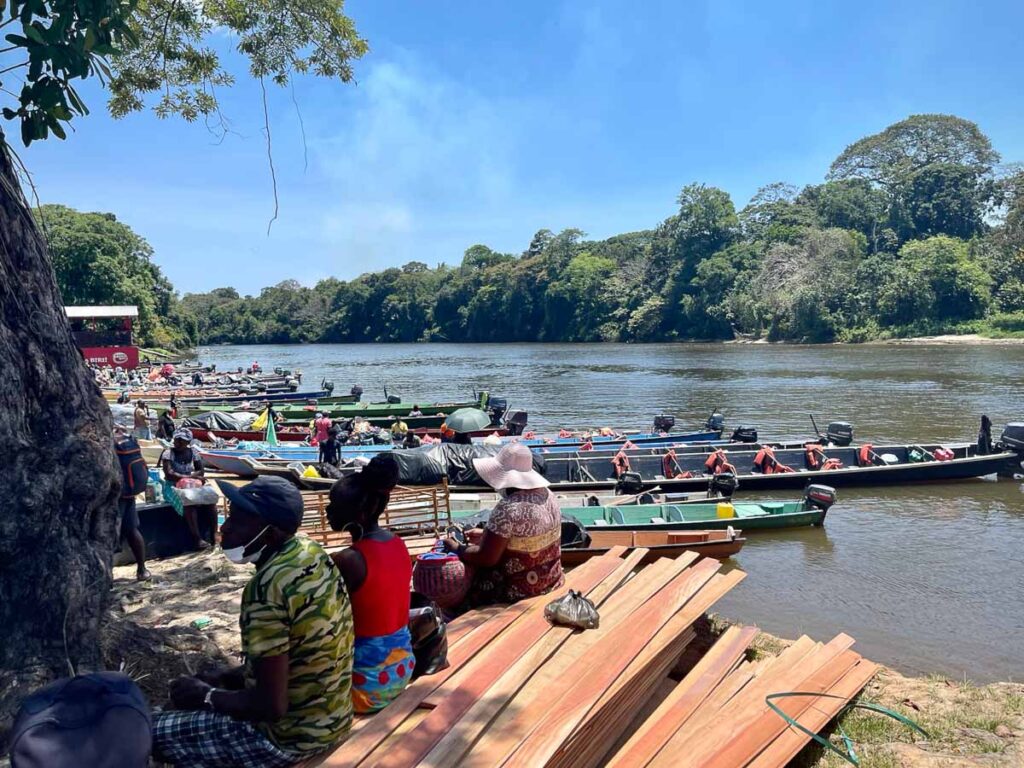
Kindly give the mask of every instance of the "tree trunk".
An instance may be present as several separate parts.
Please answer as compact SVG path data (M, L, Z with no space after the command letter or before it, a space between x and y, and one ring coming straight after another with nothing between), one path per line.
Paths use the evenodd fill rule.
M31 215L0 132L0 754L4 751L7 730L21 698L40 684L76 669L98 668L100 622L111 585L111 563L117 535L117 501L120 477L112 447L111 414L71 337L46 244Z

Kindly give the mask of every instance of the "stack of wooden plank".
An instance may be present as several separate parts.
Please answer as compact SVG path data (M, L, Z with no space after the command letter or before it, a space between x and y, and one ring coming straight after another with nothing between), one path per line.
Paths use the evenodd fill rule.
M875 669L848 649L852 641L844 635L824 646L803 638L776 659L752 663L743 660L755 629L729 629L678 682L669 677L694 634L693 623L745 577L738 569L719 574L721 563L688 553L673 560L659 560L636 571L647 551L620 548L588 561L567 575L565 588L546 596L467 615L449 625L449 668L418 680L382 712L359 722L350 737L333 753L308 765L341 766L509 767L620 765L783 766L808 740L767 707L766 694L800 689L854 697ZM601 627L581 633L547 623L543 613L545 605L571 588L588 595L600 609ZM780 699L780 707L813 730L821 729L845 701L810 698Z

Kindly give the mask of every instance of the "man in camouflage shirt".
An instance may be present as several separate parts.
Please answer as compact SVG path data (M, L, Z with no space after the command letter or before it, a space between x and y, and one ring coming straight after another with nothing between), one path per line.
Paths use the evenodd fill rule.
M231 503L230 515L222 529L224 553L233 563L256 563L256 572L243 591L240 621L244 666L199 678L183 678L172 684L171 697L176 710L157 714L154 719L154 757L177 766L267 768L290 765L330 748L348 733L352 716L351 683L354 631L350 600L339 571L319 544L295 534L302 519L302 497L292 484L280 478L262 477L240 489L225 482L220 485Z

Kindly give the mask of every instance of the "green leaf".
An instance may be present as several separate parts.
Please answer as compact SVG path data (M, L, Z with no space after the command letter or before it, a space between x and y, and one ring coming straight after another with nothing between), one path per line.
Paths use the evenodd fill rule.
M92 50L96 43L97 38L94 29L91 25L86 31L84 43L84 49L88 51Z
M13 34L9 34L5 36L5 40L13 44L21 47L25 47L29 45L30 41L26 38L18 35Z
M41 31L37 28L35 22L31 25L25 26L24 30L27 36L33 41L39 44L43 45L47 44Z

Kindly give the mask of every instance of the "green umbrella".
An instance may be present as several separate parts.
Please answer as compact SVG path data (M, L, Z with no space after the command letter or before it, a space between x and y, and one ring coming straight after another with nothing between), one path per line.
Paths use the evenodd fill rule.
M457 433L469 433L483 429L491 425L491 417L483 411L475 408L463 408L455 411L445 419L448 427Z
M276 427L274 423L274 419L272 410L268 408L266 429L265 436L265 441L270 445L278 446L278 440L276 434Z

